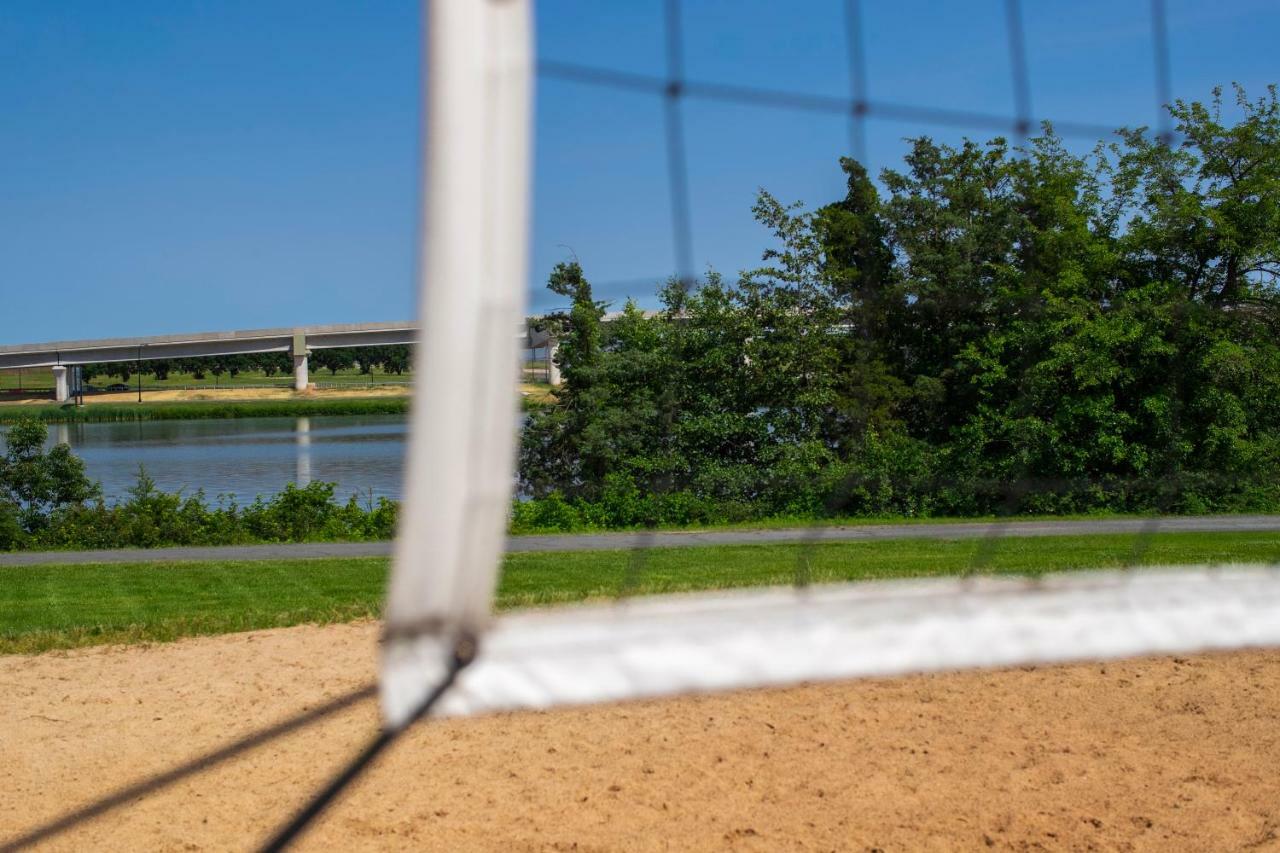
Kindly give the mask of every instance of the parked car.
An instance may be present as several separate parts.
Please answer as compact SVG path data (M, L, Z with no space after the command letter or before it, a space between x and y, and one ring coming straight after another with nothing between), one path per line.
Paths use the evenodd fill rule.
M124 383L114 383L107 386L105 390L108 391L127 391L132 390L130 386Z

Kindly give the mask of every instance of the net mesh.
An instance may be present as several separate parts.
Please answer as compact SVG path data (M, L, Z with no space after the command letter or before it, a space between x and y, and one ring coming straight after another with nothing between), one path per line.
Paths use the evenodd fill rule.
M887 538L939 537L972 540L959 565L951 564L944 572L958 576L962 584L981 575L1000 574L1009 568L1002 559L1007 543L1037 534L1035 525L1016 519L1030 507L1047 505L1043 497L1091 493L1107 495L1121 505L1141 506L1146 518L1075 528L1047 523L1043 534L1125 532L1099 561L1122 572L1098 577L1050 606L1095 607L1102 620L1085 628L1082 621L1060 631L1050 626L1040 638L1023 631L1006 605L1015 601L1030 614L1039 614L1041 588L1035 580L1000 587L987 613L969 607L992 589L938 584L942 600L955 595L954 604L975 625L1007 618L1008 633L990 642L1003 645L1000 654L958 654L948 665L962 666L1063 660L1080 656L1163 651L1174 647L1157 637L1163 630L1196 648L1223 647L1195 629L1195 621L1172 616L1161 604L1191 589L1208 590L1225 577L1221 572L1187 573L1183 579L1162 571L1135 581L1133 570L1159 560L1156 547L1163 532L1192 529L1170 514L1187 510L1186 491L1209 484L1227 491L1244 483L1234 475L1190 475L1170 464L1139 476L1074 477L1042 476L1025 456L1011 464L998 476L924 485L925 489L968 493L993 520L940 531L800 525L759 536L700 534L704 543L781 542L796 546L789 583L800 595L768 600L791 626L803 623L844 640L843 648L864 648L869 637L841 634L842 627L825 621L813 599L802 593L818 581L840 580L840 573L822 565L821 542L883 535ZM678 0L664 0L662 7L661 73L644 73L548 56L541 57L536 68L541 81L604 91L638 106L635 96L650 97L661 107L663 158L672 259L661 318L670 323L690 322L678 305L706 282L696 272L693 175L703 163L690 157L689 116L722 105L753 109L766 119L800 113L842 117L848 120L847 150L864 166L868 163L868 124L879 121L910 127L918 135L938 128L1006 137L1025 147L1042 128L1063 139L1077 139L1099 144L1125 134L1114 126L1068 116L1037 115L1029 65L1022 4L1017 0L1003 1L1003 37L1012 110L1004 114L874 98L872 92L875 71L866 60L867 29L860 0L844 0L842 6L847 92L838 94L756 86L729 79L703 79L688 72L687 8ZM587 701L584 697L611 698L711 688L723 682L737 686L784 683L814 677L837 677L877 671L876 667L826 670L827 658L802 644L752 642L752 623L759 624L763 615L726 605L727 620L741 619L738 645L728 640L720 647L710 638L734 635L723 623L705 631L692 616L680 641L681 620L659 617L666 641L648 635L633 648L625 637L645 634L634 624L656 614L652 611L595 610L583 612L584 638L601 624L611 624L616 644L612 664L619 673L634 672L630 689L573 688L567 675L544 671L546 687L540 695L529 672L524 680L506 668L512 694L500 700L493 685L503 679L489 674L471 677L487 685L471 706L459 697L454 713L469 708L541 706L559 701ZM1179 142L1171 120L1172 76L1165 3L1155 0L1146 6L1145 20L1151 64L1150 116L1153 143L1169 153ZM889 608L902 617L902 637L881 636L870 644L894 664L889 671L929 670L942 666L937 637L919 643L910 636L916 620L931 625L939 616L909 594ZM698 536L643 530L626 538L632 549L618 584L601 588L603 596L626 600L642 589L653 590L655 548L694 543ZM1235 624L1238 644L1270 643L1245 629L1251 604L1239 596L1243 588L1227 583L1217 589L1225 596L1221 618L1205 613L1202 628ZM828 490L820 506L808 508L818 517L837 519L860 515L859 496L873 486L855 477ZM661 690L657 670L629 669L625 661L646 658L645 646L663 648L668 669L679 660L698 660L707 673L703 678L672 675ZM1168 446L1184 442L1182 402L1177 397L1168 412ZM1023 318L1044 315L1048 306L1044 296L1031 295L1010 306ZM980 302L986 297L960 294L942 302L958 312L989 309ZM654 420L673 433L680 415L661 399L654 403ZM602 290L635 289L662 277L639 275L603 284ZM775 253L764 256L777 264L767 272L786 286L791 258ZM878 335L877 327L852 325L822 329L820 334ZM786 664L753 668L751 662L771 660L769 648L786 648ZM1260 564L1246 574L1265 587L1274 582L1275 573ZM1192 326L1193 318L1177 312L1169 322L1175 338ZM668 475L656 474L647 484L659 494L670 485ZM569 312L551 318L564 335L574 326ZM1097 647L1071 631L1097 632L1108 639ZM1271 596L1253 598L1263 619L1273 606ZM789 308L793 315L803 315L811 309L801 301ZM534 647L518 627L516 648ZM721 652L705 657L698 653L699 641ZM1035 576L1048 567L1023 564L1020 570ZM793 366L785 381L798 381L805 368ZM712 610L726 603L714 593L707 599ZM761 286L747 273L737 287ZM574 658L565 672L590 664ZM883 604L895 596L895 587L876 600ZM609 646L599 638L583 640L584 645ZM1012 402L1020 410L1029 402L1025 395ZM963 617L949 628L963 635ZM785 314L772 316L777 326L788 321ZM603 674L585 682L611 683ZM563 613L567 625L579 617ZM1083 604L1090 595L1098 596L1093 605ZM840 597L834 587L821 592ZM680 604L674 611L691 616ZM1226 558L1210 556L1209 565Z
M671 272L688 287L694 283L696 275L688 140L684 121L685 111L706 104L746 106L781 116L796 112L847 117L849 124L849 150L858 162L868 164L867 126L870 121L894 122L924 133L931 128L1004 135L1024 141L1046 120L1058 135L1094 142L1114 136L1116 126L1062 116L1038 116L1034 113L1021 0L1004 0L1004 37L1009 57L1008 72L1014 110L1006 115L941 106L876 99L869 96L870 79L865 47L867 37L861 0L842 0L844 44L849 83L847 96L750 86L731 81L694 79L685 72L686 43L682 0L662 0L664 76L578 63L570 59L540 56L536 67L539 78L605 89L618 94L644 94L661 100L665 146L664 168L668 189L670 234L673 253ZM1149 7L1150 48L1154 63L1151 117L1155 123L1158 139L1167 145L1176 139L1166 106L1172 102L1171 67L1164 0L1151 0ZM621 285L661 280L665 275L637 275L615 283Z
M701 79L687 73L686 7L680 0L661 0L661 75L583 63L556 56L538 56L537 73L541 81L593 88L619 96L649 96L661 105L665 181L672 257L669 274L631 276L596 286L606 292L640 292L664 279L687 294L700 287L696 263L692 189L689 135L686 126L687 113L719 104L750 108L767 117L799 112L847 118L848 149L859 163L868 164L867 128L871 122L890 122L923 134L934 128L1006 136L1024 143L1041 127L1051 126L1056 136L1096 142L1117 136L1115 126L1066 116L1042 116L1035 114L1021 1L1003 0L1003 38L992 38L991 48L1003 42L1013 109L1005 114L875 98L870 95L874 70L868 67L866 45L868 37L861 0L843 0L840 7L843 50L849 85L844 95L748 85L733 80ZM1141 477L1054 478L1033 475L1026 462L1003 477L944 484L982 496L985 510L994 516L960 574L978 574L994 569L1002 540L1021 531L1008 521L1025 509L1028 494L1067 494L1090 489L1125 495L1143 493L1156 496L1144 504L1157 510L1132 528L1132 539L1109 562L1127 567L1142 565L1164 524L1161 517L1174 507L1187 477L1171 471ZM1145 15L1152 63L1150 102L1156 140L1167 147L1176 141L1167 106L1172 102L1170 53L1164 0L1150 0ZM812 546L830 533L816 525L791 529L784 540L799 544L792 582L800 587L811 581ZM641 532L633 538L634 547L624 579L615 594L621 597L640 588L649 559L646 552L662 542L652 532ZM852 495L866 484L849 482L828 493L818 513L826 517L856 516L859 511ZM542 335L549 326L563 334L573 325L568 311L532 320ZM544 342L538 365L547 371L534 377L551 376L553 348ZM677 414L658 405L658 419L670 426ZM1036 300L1019 307L1026 312L1043 312L1044 303ZM1176 443L1179 412L1172 413ZM873 337L878 330L866 327L859 332Z
M655 548L744 543L741 533L678 533L650 530L594 538L590 548L629 550L618 582L600 586L601 597L618 600L608 605L502 617L482 642L477 663L456 658L443 675L426 666L421 677L436 681L414 719L429 710L459 714L867 675L1280 644L1280 571L1261 565L1126 571L1148 562L1159 532L1204 530L1202 520L1161 518L1092 522L1089 531L1120 533L1129 537L1111 563L1127 570L1066 576L992 579L975 577L997 568L1000 544L1016 538L1053 535L1071 528L1013 519L1028 492L1094 488L1149 491L1158 510L1171 508L1183 482L1180 474L1096 483L1028 477L1025 470L996 481L961 484L988 494L1002 519L959 525L919 526L906 535L899 526L807 526L752 533L755 544L796 544L789 588L642 600L634 597L653 573ZM671 278L685 292L697 287L686 111L703 104L741 105L780 115L799 112L847 117L849 150L857 161L867 162L867 124L876 121L1004 134L1025 141L1037 127L1020 0L1005 0L1003 10L1013 109L1008 115L873 99L861 2L845 0L842 13L849 91L839 96L699 79L687 74L682 2L663 0L663 74L645 74L544 57L536 64L541 79L650 96L661 106L672 259ZM957 576L943 580L814 586L832 577L821 568L820 549L827 542L895 539L966 539L973 543ZM21 849L372 696L367 687L49 823L0 848ZM1151 0L1149 16L1157 139L1166 146L1176 141L1165 106L1171 99L1171 70L1163 0ZM385 732L269 845L282 849L395 735ZM1113 127L1056 116L1052 126L1059 135L1097 141L1112 134ZM512 542L508 550L561 550L561 540L525 537ZM1237 518L1233 530L1274 530L1274 519ZM850 508L838 492L822 510L833 517ZM552 373L552 348L544 342L540 371ZM666 276L634 277L649 283Z

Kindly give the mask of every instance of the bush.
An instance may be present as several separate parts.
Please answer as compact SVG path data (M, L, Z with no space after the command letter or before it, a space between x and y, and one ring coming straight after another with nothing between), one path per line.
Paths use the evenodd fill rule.
M24 546L27 535L22 525L18 508L12 503L0 500L0 550L16 550Z
M510 526L513 533L546 532L569 532L588 528L587 523L575 506L569 503L560 492L552 492L545 497L514 502Z
M0 542L10 541L8 547L25 538L13 530L14 526L25 535L45 529L49 524L52 515L65 507L78 505L98 495L100 489L86 477L82 460L74 456L67 445L60 443L47 452L43 448L48 435L45 426L36 419L25 417L12 424L5 438L5 454L0 460L0 511L6 520L0 523L10 532L1 534Z
M200 545L227 545L274 542L383 540L394 536L398 504L385 498L359 500L354 494L345 504L334 499L335 483L314 482L302 488L289 483L283 492L268 498L259 498L246 508L230 500L210 505L202 491L186 496L160 491L145 470L141 468L126 500L110 505L95 492L92 499L61 504L42 516L38 524L31 524L27 515L15 502L0 500L0 550L36 549L154 547Z

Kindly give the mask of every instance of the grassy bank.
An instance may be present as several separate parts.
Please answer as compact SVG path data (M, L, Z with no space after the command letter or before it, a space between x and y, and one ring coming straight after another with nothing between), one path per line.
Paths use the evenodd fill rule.
M370 398L308 399L245 401L202 401L198 402L102 404L81 407L54 404L0 407L0 423L11 423L23 417L33 417L46 422L105 422L241 418L252 417L283 417L341 415L402 414L408 410L409 397L378 397Z
M378 616L388 567L385 559L353 559L27 567L0 569L0 654L28 653L110 643L148 642L308 623L334 623ZM613 598L625 590L639 594L791 583L802 563L813 582L951 575L968 570L983 544L980 540L900 540L812 545L725 546L652 550L637 564L628 552L529 553L508 555L498 595L498 606L507 608ZM1031 574L1050 571L1126 565L1136 542L1131 534L1002 540L983 563L985 572ZM1254 533L1183 533L1153 535L1141 555L1145 565L1275 560L1280 553L1280 535Z
M171 370L163 379L144 371L143 385L146 390L174 389L178 388L215 389L270 386L291 387L294 379L289 372L279 372L269 375L261 369L240 370L234 377L227 372L215 376L210 371L199 377L188 371ZM395 384L411 382L411 374L389 372L375 366L368 374L354 368L342 368L335 373L326 368L312 369L310 377L312 381L329 385L366 385L384 383ZM49 367L19 370L13 369L0 371L0 390L38 387L51 388L53 384ZM121 381L120 374L95 374L82 377L87 385L105 387ZM133 363L125 362L120 366L129 368L130 379L128 384L137 381Z
M236 418L379 414L402 414L408 411L411 397L403 393L359 397L353 391L352 396L330 397L296 397L255 400L232 399L222 400L215 399L166 402L99 402L79 407L68 404L0 403L0 424L11 423L25 417L33 417L48 423L97 422L115 422ZM551 395L547 385L522 385L521 405L527 411L546 405Z

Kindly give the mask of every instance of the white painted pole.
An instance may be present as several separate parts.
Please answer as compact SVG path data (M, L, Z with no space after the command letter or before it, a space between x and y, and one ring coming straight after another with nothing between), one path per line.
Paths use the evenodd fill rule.
M547 351L548 369L548 383L554 386L559 386L562 381L560 368L556 361L559 350L559 340L553 338L548 341Z
M291 347L291 352L293 359L294 390L299 393L308 390L309 379L308 374L308 360L309 350L307 346L305 333L301 331L294 331Z
M308 356L304 355L293 355L293 362L294 390L299 392L306 391L309 383L308 364Z
M65 402L69 399L68 380L67 376L68 368L64 365L54 365L52 368L55 386L55 401L60 402Z
M523 317L526 271L533 54L531 0L433 0L427 3L424 224L419 301L420 335L415 354L415 388L405 475L405 495L386 610L386 636L383 648L382 706L388 726L401 726L447 668L459 641L477 637L488 624L512 493L518 408L519 342L513 333Z

